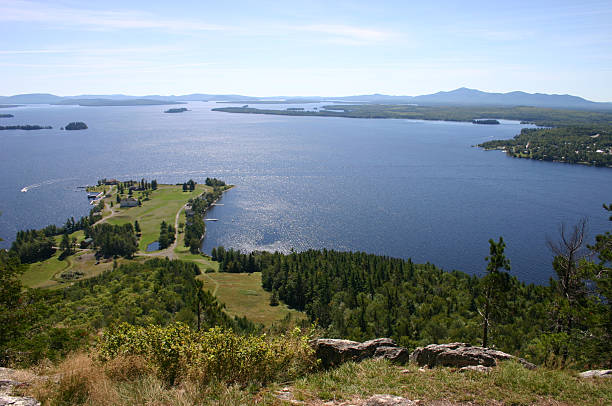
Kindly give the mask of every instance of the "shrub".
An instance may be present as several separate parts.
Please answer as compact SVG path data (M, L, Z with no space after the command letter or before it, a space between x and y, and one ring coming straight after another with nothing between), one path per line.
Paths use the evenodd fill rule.
M309 334L304 334L298 327L288 334L270 337L265 335L239 335L229 329L216 327L204 332L198 332L181 323L175 323L166 327L152 326L141 327L122 324L105 332L99 341L98 348L101 360L107 363L120 357L141 356L160 379L169 384L174 384L177 379L186 379L204 383L215 382L236 383L242 385L253 383L262 384L278 379L285 380L297 377L312 369L317 365L312 349L308 344Z

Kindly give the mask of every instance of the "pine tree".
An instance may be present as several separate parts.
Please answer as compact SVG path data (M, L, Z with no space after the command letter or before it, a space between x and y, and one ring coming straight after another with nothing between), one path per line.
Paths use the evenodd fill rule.
M483 347L487 347L489 343L489 329L492 323L497 320L502 312L505 305L505 293L507 292L509 279L506 271L510 271L510 262L504 255L505 244L501 236L497 244L493 239L489 239L490 249L490 255L484 259L488 261L486 274L481 280L481 284L483 291L481 298L481 308L479 312L483 320Z

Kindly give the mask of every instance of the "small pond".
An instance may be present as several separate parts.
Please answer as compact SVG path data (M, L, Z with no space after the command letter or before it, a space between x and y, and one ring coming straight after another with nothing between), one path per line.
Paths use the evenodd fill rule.
M155 241L147 245L146 252L158 251L160 249L159 246L159 242L157 241Z

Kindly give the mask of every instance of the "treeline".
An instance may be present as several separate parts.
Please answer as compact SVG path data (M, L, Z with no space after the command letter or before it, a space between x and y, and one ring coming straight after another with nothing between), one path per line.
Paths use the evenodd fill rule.
M55 238L48 236L41 230L27 230L17 232L15 241L11 244L11 251L17 254L21 262L26 263L31 263L44 260L50 258L55 252Z
M197 265L189 262L154 259L141 263L129 262L90 279L82 280L59 291L41 290L23 291L17 276L23 271L16 256L0 251L0 266L8 271L0 273L1 289L11 287L13 294L0 297L0 350L0 365L5 365L9 362L28 364L47 358L53 360L91 341L98 329L124 322L145 327L152 324L164 326L174 322L182 322L194 328L207 329L216 326L229 327L238 332L252 332L257 328L245 318L230 318L211 293L202 289L202 283L195 278L200 272Z
M138 251L138 243L134 228L130 222L123 225L113 225L106 223L102 223L95 226L88 231L88 235L93 239L93 245L97 250L98 254L108 258L114 256L122 256L130 259L134 253Z
M598 235L594 245L587 248L582 224L563 232L558 243L551 243L555 256L553 268L557 276L548 286L529 285L522 283L508 273L509 264L503 253L505 244L490 241L491 255L487 257L486 276L481 278L456 271L446 272L430 264L419 265L407 260L363 253L312 250L288 254L262 252L246 254L220 247L213 251L213 257L220 261L222 270L230 272L262 271L262 287L291 307L306 312L311 319L327 329L328 335L360 341L377 337L389 336L408 347L433 343L459 341L492 345L510 353L518 353L540 364L612 367L612 291L611 286L612 234ZM588 261L587 252L598 256L599 261Z
M70 234L80 230L86 230L86 236L91 224L94 224L100 217L105 203L101 202L90 210L89 216L85 216L76 221L73 217L69 218L63 226L49 225L39 230L33 230L18 231L16 237L11 246L11 251L17 254L21 262L26 263L31 263L48 259L55 253L55 248L56 242L54 236L65 234Z
M158 182L154 179L150 181L143 178L139 181L132 180L124 181L118 181L116 182L118 189L119 194L124 194L128 189L128 192L133 191L138 191L157 190L158 186ZM99 185L107 183L106 179L98 180Z
M183 192L188 191L194 191L196 186L196 182L192 179L191 179L188 181L183 183L182 188Z
M212 259L219 262L219 269L221 272L236 273L252 273L261 271L262 266L261 263L264 259L265 255L260 255L257 253L250 253L244 254L237 250L231 249L227 250L222 246L212 249L211 254Z
M548 127L557 126L580 125L609 125L612 121L612 113L581 110L568 110L522 106L516 107L498 107L438 106L378 104L350 104L346 105L328 105L317 111L306 111L261 109L245 107L234 107L216 108L212 111L241 113L301 116L316 116L366 118L388 118L434 120L470 122L483 117L521 121Z
M202 239L205 233L205 226L204 217L208 209L216 200L220 198L226 186L213 186L213 190L210 192L206 192L194 199L190 199L188 206L189 213L186 217L185 235L184 242L185 246L190 248L190 253L199 253ZM207 182L211 179L207 178ZM217 181L224 184L222 181Z
M175 240L176 230L174 226L167 224L164 220L160 225L160 235L158 239L159 249L164 249L168 247L173 244Z
M226 183L223 181L216 178L211 178L207 177L205 181L205 185L213 187L222 187L226 186Z
M523 129L520 134L509 140L494 140L483 143L478 146L487 149L503 149L508 156L548 161L552 161L600 166L612 166L612 126L571 126L542 129Z

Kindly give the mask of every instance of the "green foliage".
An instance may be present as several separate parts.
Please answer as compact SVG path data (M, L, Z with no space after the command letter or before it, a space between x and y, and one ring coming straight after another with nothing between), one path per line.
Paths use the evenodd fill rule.
M205 181L205 183L207 186L218 187L222 187L226 186L226 183L216 178L209 178L207 177Z
M8 356L7 352L10 347L11 342L20 337L23 333L23 326L22 322L24 314L28 312L27 305L22 300L21 294L22 286L18 278L19 275L24 272L26 268L21 263L18 256L11 252L4 250L0 250L0 365L5 365Z
M303 334L298 328L286 336L268 337L264 335L239 335L228 329L217 327L201 332L192 330L184 324L176 323L166 327L152 326L139 327L123 324L105 331L97 346L102 361L108 361L118 357L136 355L144 357L159 377L170 384L174 383L178 378L190 378L203 383L214 381L243 384L254 383L264 384L274 379L292 379L314 368L316 364L312 350L308 343L310 336Z
M47 259L53 255L55 251L54 247L55 240L46 235L42 230L29 230L25 231L19 231L16 236L16 238L11 247L11 251L17 254L23 263L30 263Z
M515 157L524 157L538 160L585 164L599 166L612 166L612 126L608 125L589 125L539 129L523 129L520 134L509 140L497 140L489 141L479 145L486 149L500 149L505 150L507 155Z
M490 248L490 255L484 259L488 260L486 274L480 281L482 294L477 299L482 308L478 310L482 318L483 332L482 347L488 347L489 326L494 322L500 322L504 315L507 301L507 296L510 286L509 276L505 271L510 271L510 261L504 256L505 244L501 236L498 243L491 239L489 240Z
M105 257L118 256L123 256L128 258L132 257L134 253L138 251L138 242L135 234L133 225L129 223L122 225L113 225L106 223L102 223L97 225L90 230L90 234L93 239L93 245L96 247L99 254Z
M316 116L366 118L389 118L458 121L470 122L475 119L486 118L496 118L534 123L541 126L594 125L612 123L612 113L577 110L554 109L522 106L516 107L493 107L441 106L377 104L352 104L348 105L335 105L325 106L317 111L305 111L261 109L245 107L236 107L216 108L212 111L219 111L239 113L266 114L300 116Z
M164 249L168 247L173 244L175 240L176 230L173 226L168 224L163 220L160 226L160 235L158 239L159 245L159 249Z

